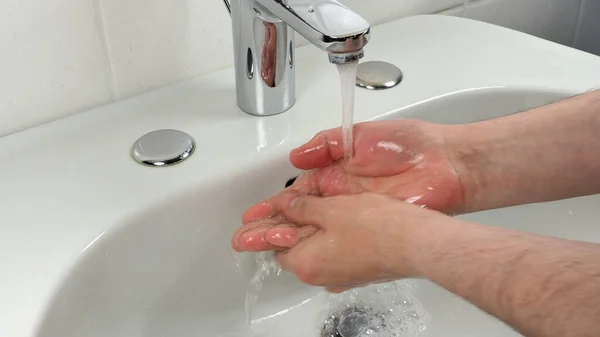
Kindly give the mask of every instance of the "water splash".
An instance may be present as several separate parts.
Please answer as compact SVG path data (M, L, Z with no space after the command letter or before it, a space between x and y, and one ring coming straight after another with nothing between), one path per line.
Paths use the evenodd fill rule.
M328 304L320 319L320 325L325 320L324 331L335 331L335 327L340 319L349 320L367 319L364 329L357 331L352 331L352 336L340 336L344 337L412 337L425 330L430 319L430 315L423 307L421 303L414 295L415 285L413 281L403 280L382 284L377 284L351 290L338 294L327 295ZM246 332L232 334L231 337L251 337L255 335L251 328L253 321L252 313L263 287L263 283L268 277L280 275L283 271L277 263L272 252L263 252L259 253L235 253L234 257L238 272L249 278L245 300ZM337 336L335 333L331 333L331 337ZM339 314L346 311L345 315ZM290 310L284 310L286 314Z
M258 300L260 294L262 290L263 283L266 278L272 275L280 275L282 271L281 267L277 263L272 252L248 253L234 253L233 256L238 273L244 276L251 276L247 285L245 301L245 324L249 332L252 321L252 315L253 309ZM250 266L246 266L245 261L251 261Z
M373 285L348 291L342 294L330 295L329 312L325 325L324 331L335 331L333 327L352 327L352 337L411 337L425 330L431 316L422 306L420 302L413 294L414 283L404 280L383 284ZM341 335L345 333L338 328L337 332ZM336 335L333 333L327 333L327 335ZM344 321L351 321L350 324ZM359 322L361 324L353 324Z

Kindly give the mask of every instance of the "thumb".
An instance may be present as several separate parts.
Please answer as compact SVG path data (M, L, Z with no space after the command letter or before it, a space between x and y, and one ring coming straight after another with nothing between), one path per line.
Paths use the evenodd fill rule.
M291 163L296 167L303 170L308 170L326 167L343 158L344 154L344 149L343 145L341 128L337 128L335 129L327 130L319 133L308 142L305 144L291 151L290 156Z
M280 208L286 217L298 226L315 226L319 228L324 228L327 224L328 218L329 198L325 198L312 196L297 196L299 195L289 194L280 199Z

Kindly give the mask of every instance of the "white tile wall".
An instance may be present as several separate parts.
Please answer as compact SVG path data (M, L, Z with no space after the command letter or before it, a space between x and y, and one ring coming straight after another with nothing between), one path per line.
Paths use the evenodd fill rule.
M233 57L229 16L221 0L185 0L175 1L153 0L99 0L105 27L108 52L114 76L114 85L117 98L123 98L155 87L162 86L198 74L230 65Z
M107 102L110 98L105 52L103 48L94 0L1 0L0 8L0 135L54 119L91 106Z
M465 12L465 16L507 27L534 35L563 44L572 45L574 33L576 28L581 0L485 0L474 2L468 6Z
M580 13L580 19L575 36L574 45L575 47L588 52L600 55L600 0L583 0Z
M339 0L344 4L360 13L373 24L378 24L411 15L421 14L434 13L458 6L463 4L464 0Z
M70 114L97 105L123 98L230 65L232 61L231 32L229 19L221 0L183 0L175 1L153 0L5 0L0 3L0 75L0 136ZM582 1L589 8L598 10L598 0L469 0L471 3L465 13L467 17L503 25L568 45L589 46L597 49L597 16L583 14L579 30L576 29ZM373 25L409 15L440 12L461 16L463 0L343 0L347 5L362 13Z

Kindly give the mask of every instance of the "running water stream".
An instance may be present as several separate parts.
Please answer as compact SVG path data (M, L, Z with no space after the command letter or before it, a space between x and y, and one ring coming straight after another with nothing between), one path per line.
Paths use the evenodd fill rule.
M342 99L342 130L344 150L344 160L350 160L353 154L353 129L354 111L356 76L358 68L358 61L345 64L338 64L337 66L340 76Z

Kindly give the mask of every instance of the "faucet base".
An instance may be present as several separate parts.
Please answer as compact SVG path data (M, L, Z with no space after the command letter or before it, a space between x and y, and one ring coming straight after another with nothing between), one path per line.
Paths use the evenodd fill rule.
M295 103L295 100L289 104L285 107L281 109L271 110L253 110L243 107L238 104L238 106L242 112L243 112L249 115L257 117L263 117L276 116L281 114L287 111L293 107Z
M286 23L255 5L255 1L241 0L232 0L231 8L234 49L237 99L239 108L249 114L256 116L267 116L279 114L291 108L295 102L294 32Z
M257 116L267 116L279 114L291 108L295 100L294 30L313 44L329 54L330 63L343 64L357 61L363 57L363 49L369 40L370 26L366 20L337 0L223 0L232 17L232 23L237 99L239 107L249 114ZM329 20L338 20L334 25Z

